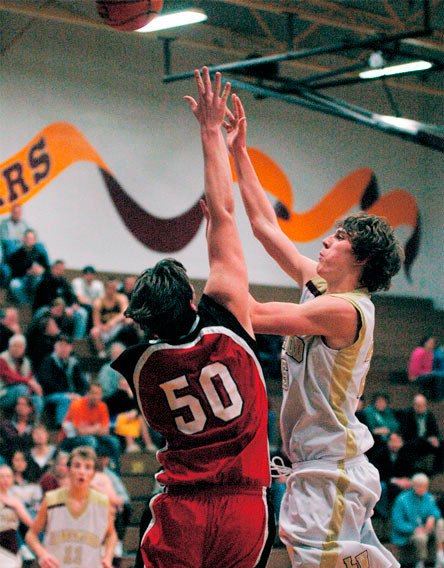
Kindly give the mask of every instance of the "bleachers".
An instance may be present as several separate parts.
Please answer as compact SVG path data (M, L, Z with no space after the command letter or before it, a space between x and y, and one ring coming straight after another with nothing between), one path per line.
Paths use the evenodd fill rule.
M435 309L431 300L375 295L374 300L376 308L375 349L371 369L367 378L365 393L367 400L378 390L389 391L394 409L410 406L413 396L418 392L415 384L396 381L402 378L401 373L405 370L410 353L418 344L421 338L429 333L435 333L443 341L444 319L444 312ZM153 455L145 452L132 454L123 454L121 464L121 474L132 498L132 512L124 543L126 553L122 568L132 568L138 541L138 525L148 497L153 489L154 474L158 467L158 463ZM92 376L96 374L103 362L98 360L88 338L75 342L74 349L80 359L82 368ZM252 293L260 301L267 301L271 299L294 302L299 300L299 291L293 288L283 288L277 289L264 286L252 286ZM268 564L268 568L288 568L290 564L285 549L275 548ZM268 389L273 407L278 415L281 401L281 386L279 380L268 381ZM430 402L429 407L436 416L439 424L444 424L444 402ZM444 494L444 474L434 476L431 481L431 490L437 494ZM375 527L382 540L386 542L388 537L388 525L375 518ZM20 307L21 321L26 324L30 322L31 314L29 307ZM201 294L203 287L203 281L193 281L197 295ZM8 300L4 291L0 290L0 306L8 305ZM67 271L67 278L71 279L79 274L79 271ZM101 273L100 277L105 278L108 274ZM124 275L116 274L119 278Z

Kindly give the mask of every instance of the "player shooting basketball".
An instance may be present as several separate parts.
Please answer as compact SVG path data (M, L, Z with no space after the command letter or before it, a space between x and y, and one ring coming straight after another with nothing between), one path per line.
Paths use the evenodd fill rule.
M233 94L234 114L228 112L227 141L233 157L243 201L255 235L272 257L303 288L300 305L276 302L260 304L251 299L252 324L255 332L288 336L284 341L282 359L283 401L281 413L281 431L284 450L292 463L280 514L280 537L287 546L294 567L342 568L356 566L363 567L394 568L400 565L377 539L369 520L380 494L379 474L363 454L374 444L367 427L357 421L355 413L369 367L373 346L374 308L368 292L388 289L391 279L400 269L403 252L390 226L380 217L363 214L352 215L341 222L333 233L325 239L317 262L302 255L280 228L276 215L261 186L248 155L246 145L246 118L240 99Z
M141 554L145 568L168 568L179 566L198 568L230 567L239 568L265 567L273 539L274 518L267 508L266 489L270 483L267 434L267 400L264 380L257 358L249 312L247 271L234 216L234 199L228 155L221 129L230 88L227 84L220 96L221 78L217 73L213 90L208 71L205 67L202 74L195 72L199 101L185 97L200 125L204 159L208 252L210 272L201 301L195 306L193 289L183 265L172 259L165 259L145 271L138 279L126 314L139 323L153 340L128 349L111 365L125 376L135 392L141 410L148 423L166 438L167 446L157 454L163 470L156 477L166 490L150 501L152 520L142 533Z

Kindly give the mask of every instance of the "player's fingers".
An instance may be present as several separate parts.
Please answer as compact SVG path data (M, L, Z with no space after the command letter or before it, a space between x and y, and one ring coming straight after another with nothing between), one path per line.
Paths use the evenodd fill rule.
M236 121L236 117L235 116L227 106L226 112L226 116L227 116L230 123L234 123Z
M183 96L184 100L186 101L193 112L194 112L197 107L197 103L193 97L189 96Z
M231 89L231 83L227 82L224 86L224 87L221 98L225 104L229 96Z
M204 66L202 69L202 78L204 89L204 93L208 95L212 92L210 75L208 67Z
M235 97L235 105L236 111L238 118L242 118L243 116L245 119L245 112L244 108L240 99L236 94Z
M200 71L197 69L194 70L194 75L198 91L199 95L201 95L203 94L205 90Z
M215 95L219 96L221 88L221 74L220 72L216 72L215 76L214 85L214 91Z

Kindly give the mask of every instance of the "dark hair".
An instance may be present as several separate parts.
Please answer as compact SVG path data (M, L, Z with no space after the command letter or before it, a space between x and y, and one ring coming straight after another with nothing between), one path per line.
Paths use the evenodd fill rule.
M94 267L90 265L88 265L83 268L82 273L85 274L89 273L91 274L95 274L97 273Z
M163 338L174 337L180 337L188 332L195 317L195 312L191 306L194 292L185 268L181 263L171 258L167 258L159 262L152 268L147 269L139 276L132 294L128 308L125 312L125 316L133 318L142 328L146 332L152 336L157 335Z
M350 239L353 252L358 261L366 260L361 277L359 282L371 292L389 289L392 277L398 272L404 259L404 253L400 244L387 220L383 217L364 213L357 213L338 223L338 227L343 228Z

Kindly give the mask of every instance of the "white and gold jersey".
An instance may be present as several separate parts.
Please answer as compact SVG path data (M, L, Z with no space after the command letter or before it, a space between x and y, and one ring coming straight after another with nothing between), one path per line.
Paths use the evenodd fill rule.
M282 358L283 403L281 413L281 431L283 442L283 447L292 463L317 459L324 459L336 461L355 457L364 453L373 445L373 439L367 427L359 422L355 415L359 397L362 393L373 350L374 306L366 289L361 288L348 293L334 294L352 304L358 311L360 318L360 329L356 341L349 347L337 350L327 346L321 336L292 336L286 338L283 345ZM301 303L311 300L326 291L326 282L320 278L315 278L303 288Z
M90 489L86 506L77 516L69 509L67 497L67 488L61 488L47 493L45 497L48 508L48 517L44 540L44 548L59 560L60 568L89 568L101 566L101 550L108 526L109 501L107 496L93 489Z

